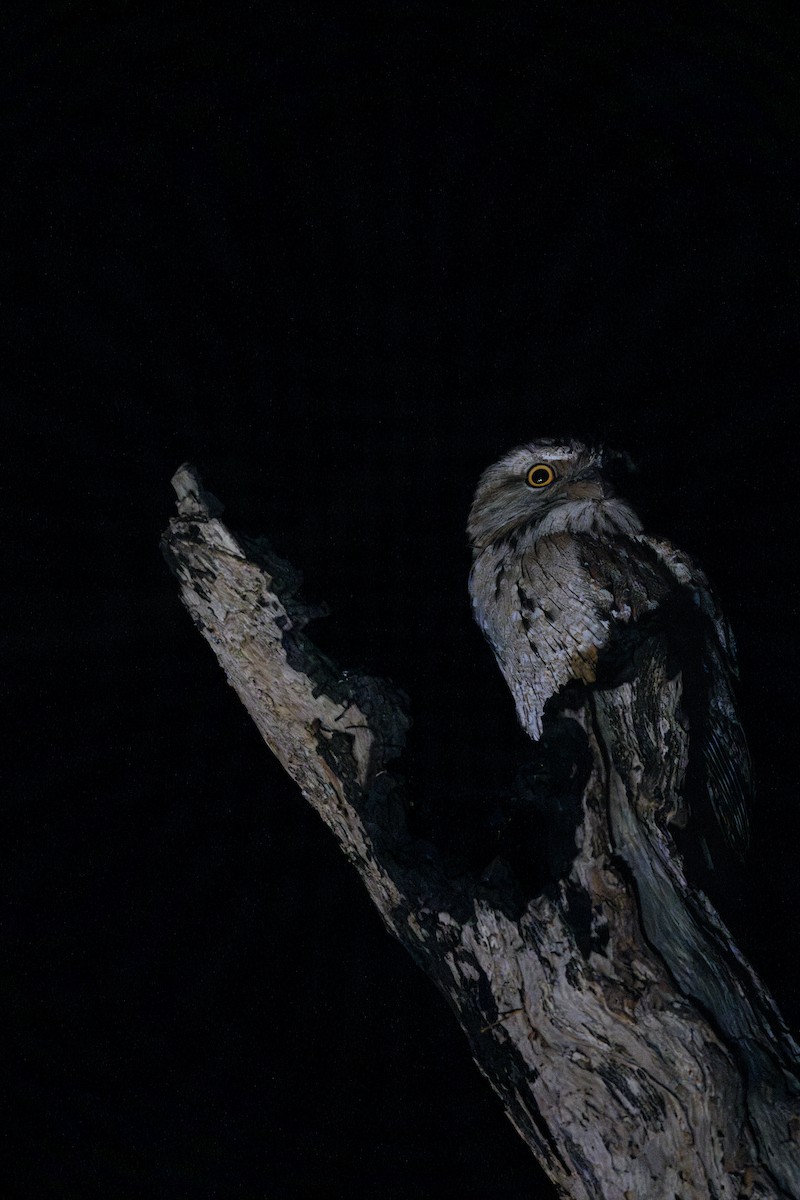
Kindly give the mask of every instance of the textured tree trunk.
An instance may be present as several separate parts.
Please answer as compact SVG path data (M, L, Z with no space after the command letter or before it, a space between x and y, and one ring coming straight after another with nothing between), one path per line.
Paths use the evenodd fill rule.
M475 1061L501 1098L510 1119L561 1193L576 1200L732 1200L745 1197L800 1198L800 1056L773 1003L705 896L688 884L667 823L680 812L687 737L679 718L680 676L670 680L657 647L634 681L593 693L571 715L585 730L591 757L573 863L557 887L530 900L518 916L499 886L450 877L427 843L423 851L408 833L404 795L388 768L402 748L408 723L403 696L384 682L341 670L310 643L302 630L313 614L295 597L297 574L262 541L234 536L219 519L221 508L187 465L174 478L179 513L162 540L166 558L180 583L183 601L270 748L336 836L388 926L448 999L468 1038Z

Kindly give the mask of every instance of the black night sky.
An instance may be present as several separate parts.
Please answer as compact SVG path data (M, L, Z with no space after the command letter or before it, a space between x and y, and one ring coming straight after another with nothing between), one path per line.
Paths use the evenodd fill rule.
M29 5L7 42L1 210L6 283L4 409L7 416L5 685L11 773L6 802L3 1027L11 1038L8 1194L39 1198L141 1198L546 1200L554 1194L480 1075L443 1000L384 929L333 839L268 752L180 604L157 543L174 507L169 478L183 460L196 462L234 527L264 535L305 574L305 596L333 609L309 633L343 664L390 677L410 695L415 723L404 770L420 796L470 810L497 785L498 765L519 746L512 703L468 611L466 513L479 471L512 445L551 433L601 439L628 450L640 465L629 492L650 528L697 556L715 583L739 640L742 709L758 784L748 872L721 906L794 1027L800 1024L798 889L796 551L800 19L763 5L384 4L357 11L320 3L149 6L114 1Z

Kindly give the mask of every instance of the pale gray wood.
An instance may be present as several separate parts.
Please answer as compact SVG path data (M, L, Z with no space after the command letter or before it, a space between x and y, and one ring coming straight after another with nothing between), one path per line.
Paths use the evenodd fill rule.
M731 1200L800 1197L800 1056L772 1001L705 896L689 885L668 828L680 810L686 736L679 718L680 678L668 680L657 650L634 682L587 695L587 704L570 714L585 728L592 759L571 873L551 894L536 896L516 918L498 892L449 877L428 844L418 848L406 828L404 796L388 767L402 750L408 719L405 697L385 682L340 670L302 632L313 613L297 599L297 573L262 541L235 536L220 519L221 507L187 464L174 477L179 509L161 543L187 608L272 751L334 833L389 928L452 1003L480 1069L501 1098L510 1119L563 1196L579 1200ZM589 952L577 936L573 908L576 890L588 900L595 939Z

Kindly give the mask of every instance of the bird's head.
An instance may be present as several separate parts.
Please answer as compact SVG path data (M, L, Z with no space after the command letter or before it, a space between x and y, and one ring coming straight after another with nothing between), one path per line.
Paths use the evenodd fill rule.
M537 536L568 530L572 532L599 532L614 528L629 533L638 532L641 527L638 519L626 503L618 499L609 477L609 459L620 457L575 441L542 440L518 447L486 470L480 478L469 516L468 534L476 552L523 527L535 529Z

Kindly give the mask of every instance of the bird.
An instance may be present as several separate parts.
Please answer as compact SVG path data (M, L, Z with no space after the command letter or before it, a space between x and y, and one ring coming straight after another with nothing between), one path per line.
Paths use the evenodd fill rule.
M547 722L576 690L607 687L635 677L644 652L656 642L662 646L673 676L680 669L689 731L689 760L700 783L699 789L726 841L738 858L744 855L748 840L748 809L753 786L750 756L735 703L736 651L732 632L702 568L668 540L647 534L635 510L616 490L614 479L622 457L619 453L571 439L544 438L515 448L486 470L478 482L467 526L473 559L468 581L473 613L511 690L520 724L534 742L540 742Z

